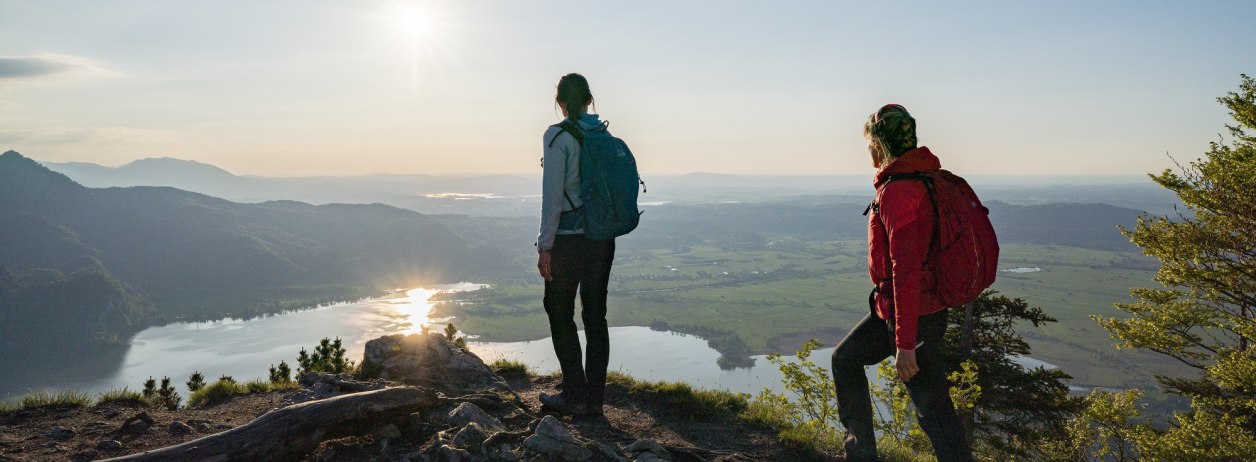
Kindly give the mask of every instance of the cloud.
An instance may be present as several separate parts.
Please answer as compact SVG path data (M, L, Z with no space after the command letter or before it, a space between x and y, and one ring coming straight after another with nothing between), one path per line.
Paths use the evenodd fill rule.
M41 54L27 57L0 56L0 82L20 80L35 80L80 74L91 74L100 72L99 68L86 58L66 55L48 54Z

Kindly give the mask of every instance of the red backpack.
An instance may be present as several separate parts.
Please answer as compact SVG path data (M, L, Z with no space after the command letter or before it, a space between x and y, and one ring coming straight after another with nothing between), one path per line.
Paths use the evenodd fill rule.
M895 180L912 179L921 181L926 188L934 210L935 227L925 265L933 274L938 296L945 306L956 307L972 302L987 288L992 285L996 277L999 249L996 235L988 216L988 209L982 205L976 194L965 180L943 168L933 172L921 172L890 175L886 184Z

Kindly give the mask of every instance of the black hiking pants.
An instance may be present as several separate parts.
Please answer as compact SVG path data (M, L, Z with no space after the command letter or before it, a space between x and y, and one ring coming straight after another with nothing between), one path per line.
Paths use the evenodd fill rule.
M552 280L545 283L544 304L556 353L562 373L561 387L564 393L599 407L603 404L607 369L609 360L609 336L606 318L608 281L615 250L615 241L591 241L581 234L571 235L558 235L551 251ZM587 346L583 360L574 315L577 292L581 301L581 317L584 327Z
M845 445L847 461L854 462L877 460L876 440L873 423L873 411L865 367L877 364L896 353L892 325L870 312L836 347L832 356L832 370L835 381L840 420L847 430ZM972 462L971 448L949 394L948 372L941 347L947 321L947 311L943 310L919 318L917 339L924 343L916 348L916 360L920 371L905 384L916 408L918 421L931 443L939 462Z

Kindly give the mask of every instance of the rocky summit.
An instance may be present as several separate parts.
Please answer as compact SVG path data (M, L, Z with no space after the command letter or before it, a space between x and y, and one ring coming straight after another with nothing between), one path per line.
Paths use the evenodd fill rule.
M666 395L625 376L611 374L604 417L574 417L542 414L537 395L554 392L559 377L509 373L505 379L472 353L435 333L385 336L368 342L358 375L307 372L298 376L300 389L239 395L214 404L168 411L142 402L111 402L78 407L18 409L0 414L0 461L49 460L180 461L189 460L416 461L709 461L808 460L815 457L781 446L773 432L728 415L683 412Z

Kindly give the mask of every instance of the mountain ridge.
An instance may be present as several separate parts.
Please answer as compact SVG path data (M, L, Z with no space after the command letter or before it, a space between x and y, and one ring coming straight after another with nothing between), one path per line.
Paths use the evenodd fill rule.
M439 222L421 213L385 205L311 204L289 201L244 204L165 186L88 188L12 150L0 155L0 225L0 316L0 345L60 347L77 351L94 344L118 344L143 327L178 320L207 320L230 316L250 316L374 293L375 288L454 280L466 273L470 248L463 238Z

